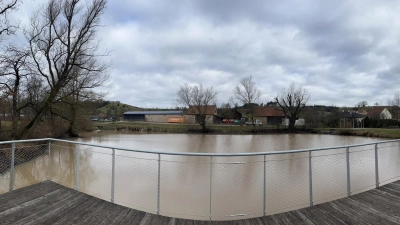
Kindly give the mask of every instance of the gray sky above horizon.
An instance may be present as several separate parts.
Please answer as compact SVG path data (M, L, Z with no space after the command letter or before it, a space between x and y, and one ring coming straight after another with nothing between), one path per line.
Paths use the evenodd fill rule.
M112 62L110 70L110 85L106 99L125 103L144 108L169 108L177 106L176 94L180 86L186 83L193 85L213 86L218 93L217 104L226 103L233 94L233 90L241 78L252 75L257 87L262 93L260 102L266 103L292 82L307 89L311 96L309 104L345 106L353 106L359 102L366 101L371 105L377 102L384 106L400 88L400 1L390 0L385 1L361 0L344 1L324 0L285 1L259 0L242 1L202 0L181 1L175 0L164 1L146 0L109 0L107 7L101 19L103 26L99 30L98 36L101 41L102 50L107 49L111 51L109 58ZM47 1L43 0L24 0L24 2L12 16L19 19L22 25L26 24L34 10Z

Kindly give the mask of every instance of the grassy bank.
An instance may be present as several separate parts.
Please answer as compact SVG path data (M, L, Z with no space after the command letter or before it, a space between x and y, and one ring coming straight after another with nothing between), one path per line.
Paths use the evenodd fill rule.
M124 132L169 133L201 133L201 126L194 124L181 124L159 123L131 122L118 122L116 123L96 123L95 126L101 130L112 130ZM345 135L349 135L371 137L375 137L395 139L400 139L400 129L398 128L385 129L381 128L348 129L328 128L318 128L316 129L298 129L297 133L313 133L322 134ZM253 130L252 126L227 125L219 124L209 125L209 133L214 134L253 134ZM257 134L280 133L287 133L287 129L281 126L264 126L262 127L257 127Z
M383 138L396 139L400 139L400 129L398 128L386 128L388 129L380 128L364 128L362 129L314 129L315 133L330 134L343 135L354 136L375 137Z
M100 130L112 130L124 132L138 132L161 133L202 133L201 126L194 124L181 124L159 123L132 122L131 122L119 122L115 123L96 123L95 126ZM208 134L254 134L252 126L227 125L221 124L213 124L208 126ZM256 126L256 134L279 133L287 133L287 129L281 126L275 126ZM311 132L311 130L298 129L298 132Z

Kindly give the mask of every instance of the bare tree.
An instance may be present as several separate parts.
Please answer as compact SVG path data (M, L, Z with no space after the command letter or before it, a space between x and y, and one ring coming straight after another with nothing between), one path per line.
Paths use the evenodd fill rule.
M17 138L26 138L35 128L43 117L48 113L59 96L60 90L74 80L74 69L78 68L83 71L92 71L97 73L101 73L105 71L108 65L104 64L97 60L100 55L97 53L98 47L98 43L95 39L96 35L96 29L99 25L100 16L104 11L106 4L106 0L81 1L79 0L49 0L48 4L31 18L30 28L24 31L29 44L31 57L34 63L36 71L42 78L50 89L43 103L34 117L22 130Z
M364 107L368 106L368 105L367 101L362 101L358 103L354 106L359 107Z
M1 38L5 33L7 35L14 34L18 27L19 26L10 24L9 20L8 19L8 14L12 11L13 11L17 9L18 2L21 0L10 0L8 1L0 0L0 34Z
M388 101L389 105L392 106L391 108L393 119L399 120L400 108L400 93L398 90L393 96L393 98Z
M216 104L216 99L217 93L212 87L208 88L205 88L201 85L190 86L187 84L182 85L177 93L178 98L177 99L178 103L183 104L189 108L187 109L192 111L191 113L195 114L195 119L198 124L202 127L202 131L207 133L207 126L206 128L208 118L207 115L208 112L211 107Z
M94 70L83 70L78 67L74 68L72 73L73 77L72 81L61 90L59 96L56 101L69 107L68 116L64 113L68 110L60 110L57 108L52 109L52 113L63 118L68 121L69 125L68 130L68 134L71 136L78 136L76 123L78 118L78 112L83 110L84 106L83 102L88 101L95 101L103 97L103 93L96 93L91 90L97 87L103 86L106 81L108 80L109 76L108 74L103 72L99 73Z
M279 107L278 110L281 110L289 120L289 132L293 132L295 128L295 123L298 118L299 120L299 115L301 111L305 108L307 102L310 96L308 92L300 86L298 87L292 82L288 88L283 90L279 93L277 97L274 98L276 102Z
M11 135L15 136L18 129L17 126L20 111L28 105L19 105L21 97L21 86L23 86L23 79L26 83L26 78L30 75L29 62L28 64L27 59L29 52L18 47L10 46L3 55L0 56L0 67L1 71L0 80L0 85L4 86L7 94L10 96L12 104L11 105L11 116L12 124Z
M257 88L255 84L252 79L252 76L247 76L249 77L242 78L239 83L235 88L234 90L234 94L238 100L239 101L246 107L247 107L247 113L250 118L254 130L256 129L255 124L255 110L256 104L258 100L261 95L261 93Z

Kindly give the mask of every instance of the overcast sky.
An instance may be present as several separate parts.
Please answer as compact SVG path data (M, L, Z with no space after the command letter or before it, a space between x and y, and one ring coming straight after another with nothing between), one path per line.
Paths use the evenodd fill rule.
M217 105L227 101L233 94L233 89L241 78L251 75L262 94L260 102L266 103L292 82L305 88L311 95L309 104L345 106L353 106L359 102L366 101L372 106L375 102L386 105L388 101L400 88L400 1L353 0L349 1L325 0L280 1L254 0L245 1L238 0L109 0L106 10L102 16L102 27L98 34L103 49L111 50L109 58L113 65L109 70L111 86L105 99L118 101L140 107L150 108L177 107L176 94L180 86L186 83L193 85L213 86L218 93ZM16 15L23 25L31 13L46 0L24 0Z

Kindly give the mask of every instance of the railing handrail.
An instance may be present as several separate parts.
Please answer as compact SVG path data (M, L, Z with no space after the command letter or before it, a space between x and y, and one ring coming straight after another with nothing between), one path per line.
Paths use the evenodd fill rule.
M106 148L124 151L143 153L155 154L168 155L191 156L200 156L207 157L205 156L225 157L248 156L273 155L310 152L317 151L321 151L337 149L357 147L372 145L394 142L399 142L400 139L389 140L376 142L367 143L350 145L336 146L330 147L316 148L293 150L275 151L261 152L239 153L202 153L180 152L168 152L164 151L144 150L140 150L128 148L123 148L111 146L94 144L82 142L73 141L51 138L45 138L41 139L16 140L0 142L0 145L4 144L21 143L27 142L48 141L53 141L69 143L95 147Z

